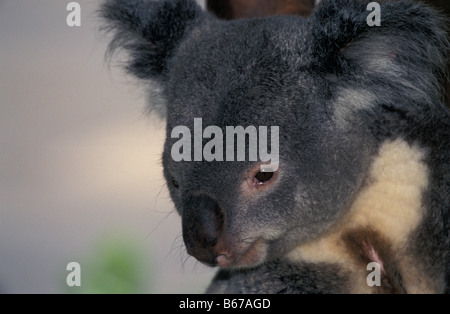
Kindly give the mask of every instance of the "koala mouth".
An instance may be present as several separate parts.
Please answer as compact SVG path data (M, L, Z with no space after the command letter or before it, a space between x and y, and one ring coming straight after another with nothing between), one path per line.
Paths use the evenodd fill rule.
M216 259L216 265L222 268L239 267L249 267L256 266L262 263L266 259L267 246L266 242L261 238L260 238L255 241L246 249L240 254L234 254L226 252L222 253Z

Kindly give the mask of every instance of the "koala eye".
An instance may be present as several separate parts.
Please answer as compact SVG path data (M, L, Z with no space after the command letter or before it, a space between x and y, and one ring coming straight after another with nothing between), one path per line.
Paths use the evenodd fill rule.
M271 180L273 178L274 174L273 172L263 172L259 171L254 177L256 185L257 184L264 184Z
M249 170L245 179L242 183L241 188L242 193L247 196L267 190L271 188L275 182L279 175L280 169L272 169L269 167L260 167L263 165L259 164Z
M179 188L179 184L178 181L176 181L172 176L171 181L172 185L177 189Z

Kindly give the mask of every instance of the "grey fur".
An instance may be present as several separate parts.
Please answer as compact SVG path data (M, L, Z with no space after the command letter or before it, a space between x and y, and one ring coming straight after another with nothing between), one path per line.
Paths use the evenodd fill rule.
M221 240L238 252L247 249L249 243L262 238L267 246L264 257L253 268L220 270L209 292L310 293L346 292L350 284L344 272L332 265L289 264L282 257L295 246L318 236L344 215L366 179L369 167L380 144L387 139L400 137L411 143L418 143L430 152L426 161L431 171L430 185L425 196L426 218L411 240L412 252L425 260L431 277L444 279L447 290L449 282L449 233L448 224L450 197L450 114L442 104L441 83L446 79L445 66L449 50L443 18L426 6L409 1L382 2L382 27L369 27L366 22L368 0L325 0L310 18L283 16L223 22L204 11L192 0L157 1L153 0L108 0L103 4L101 13L107 22L107 28L116 34L109 51L123 47L129 54L128 72L140 78L156 80L167 106L167 137L163 155L164 172L173 201L183 220L184 239L189 252L206 264L216 265L218 252L216 248ZM239 188L248 172L257 162L174 162L170 156L171 145L177 140L169 138L172 128L179 125L193 126L193 119L203 118L203 125L232 126L280 126L280 171L276 182L267 190L248 198L243 197Z

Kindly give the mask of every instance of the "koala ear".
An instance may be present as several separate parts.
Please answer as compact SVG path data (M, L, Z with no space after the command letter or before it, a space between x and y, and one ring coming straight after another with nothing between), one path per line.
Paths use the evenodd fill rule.
M407 95L413 99L429 102L437 100L429 98L435 96L439 98L442 85L446 77L446 62L449 50L449 45L445 28L445 19L430 8L422 4L411 1L379 1L380 26L370 26L373 12L368 0L327 0L322 3L310 20L311 34L311 49L310 53L313 57L312 66L320 72L331 73L334 78L338 77L339 81L351 80L363 86L387 86L398 95ZM375 80L382 83L374 84Z
M113 32L114 37L109 46L108 52L110 55L119 48L125 49L129 53L129 57L126 67L130 73L141 79L162 79L167 70L169 60L179 44L191 30L202 23L206 15L194 0L107 0L101 5L100 14L106 21L106 30Z

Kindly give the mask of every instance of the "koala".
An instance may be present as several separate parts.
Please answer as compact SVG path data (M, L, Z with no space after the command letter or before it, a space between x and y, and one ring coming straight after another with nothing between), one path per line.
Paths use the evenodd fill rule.
M107 30L114 34L108 50L110 54L119 49L126 51L125 67L128 73L142 80L149 87L153 109L158 108L166 123L166 140L162 156L163 170L171 198L182 220L183 239L188 253L204 264L219 268L206 293L448 293L450 278L449 229L450 186L450 113L443 103L442 86L445 81L449 47L445 27L446 19L424 4L407 1L380 1L380 26L370 26L367 0L324 0L310 17L278 16L224 21L205 11L193 0L106 0L100 10ZM268 151L278 149L278 162L274 168L264 168L268 160L250 158L225 160L224 156L242 149L250 155L253 137L246 133L243 147L232 139L223 140L230 126L277 127L278 141L266 141ZM195 149L208 146L215 159L197 158ZM193 133L184 139L195 148L178 145L182 135L187 130ZM175 146L183 153L183 158L174 158ZM183 125L182 133L173 132ZM196 123L201 117L201 129Z

